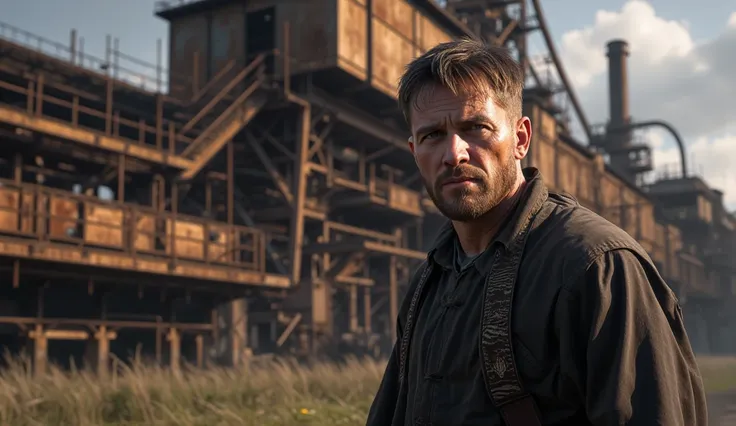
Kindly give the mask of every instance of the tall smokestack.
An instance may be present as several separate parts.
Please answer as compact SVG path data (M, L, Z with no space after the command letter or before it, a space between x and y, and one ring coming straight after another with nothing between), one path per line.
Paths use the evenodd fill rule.
M628 43L623 40L612 40L607 45L607 54L609 65L609 88L610 118L609 125L616 137L613 138L617 146L626 145L631 141L631 132L618 132L614 130L618 127L624 126L630 123L629 106L628 73L627 71L629 50Z

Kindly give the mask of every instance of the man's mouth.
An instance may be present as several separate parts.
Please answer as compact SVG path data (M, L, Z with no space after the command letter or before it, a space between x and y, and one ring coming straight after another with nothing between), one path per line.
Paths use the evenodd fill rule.
M443 182L443 186L452 185L456 185L460 184L471 183L476 181L476 179L468 177L454 177L449 179L448 179Z

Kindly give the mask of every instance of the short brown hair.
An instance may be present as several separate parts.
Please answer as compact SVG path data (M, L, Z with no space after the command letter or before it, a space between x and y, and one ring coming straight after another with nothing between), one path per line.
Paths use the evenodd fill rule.
M471 39L463 39L439 44L408 64L400 80L398 90L398 102L406 121L410 123L411 110L418 94L428 85L436 84L447 88L457 95L472 93L485 93L492 96L497 104L508 112L513 120L520 118L522 113L522 95L525 77L523 69L506 48L490 45Z

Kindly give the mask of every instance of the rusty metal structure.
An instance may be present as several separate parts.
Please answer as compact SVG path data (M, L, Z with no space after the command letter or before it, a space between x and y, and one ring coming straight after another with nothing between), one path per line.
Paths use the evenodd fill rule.
M733 257L736 219L725 211L720 193L688 174L643 185L637 176L651 169L648 147L634 142L635 123L629 118L626 82L625 42L611 44L611 121L602 132L589 125L554 48L539 1L448 0L441 5L431 0L321 0L312 2L193 0L157 3L155 14L170 23L168 70L160 63L150 66L120 52L111 37L104 60L87 55L74 31L69 45L55 44L5 25L0 32L0 133L3 143L0 170L0 268L3 286L0 338L9 348L31 350L36 371L43 372L50 356L59 362L71 356L107 375L111 353L124 358L136 350L178 370L182 362L239 364L248 353L327 354L348 351L378 355L391 346L403 288L443 219L426 196L407 145L407 131L395 103L396 83L408 61L440 42L469 35L512 48L531 77L523 108L533 121L535 138L527 163L540 169L551 187L565 191L641 240L681 299L704 351L734 351L736 347L718 347L728 327L736 274L728 259ZM529 59L525 40L534 30L542 33L563 90L589 141L579 142L572 134L557 100L559 90L542 81Z

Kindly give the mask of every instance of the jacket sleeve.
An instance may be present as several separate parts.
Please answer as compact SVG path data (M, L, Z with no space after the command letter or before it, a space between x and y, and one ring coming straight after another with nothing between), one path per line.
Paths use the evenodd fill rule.
M625 424L633 426L707 426L707 410L703 384L690 343L686 334L681 309L676 298L649 260L640 257L632 251L623 249L605 252L589 266L579 281L563 292L564 302L559 304L557 314L561 345L569 349L569 356L561 362L563 375L575 382L590 422L597 426L611 426Z
M411 299L418 286L421 274L427 266L426 260L415 271L413 277L410 281L406 295L400 306L397 321L396 339L386 367L382 381L369 411L366 426L389 426L393 424L394 419L403 419L403 413L396 413L397 409L405 408L401 400L402 396L399 381L399 354L401 347L401 342Z
M387 426L392 424L399 397L399 354L401 338L401 329L397 326L397 338L390 356L379 388L375 396L368 415L366 426Z

